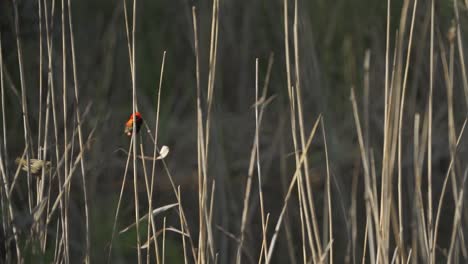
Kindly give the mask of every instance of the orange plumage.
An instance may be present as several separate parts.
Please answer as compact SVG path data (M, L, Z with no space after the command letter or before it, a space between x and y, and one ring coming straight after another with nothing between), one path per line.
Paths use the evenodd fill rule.
M132 135L133 127L133 122L135 118L136 124L135 123L136 129L136 133L138 133L140 129L143 122L143 119L140 113L138 112L137 111L134 115L132 114L127 122L126 121L125 128L125 134L127 134L127 136L131 136Z

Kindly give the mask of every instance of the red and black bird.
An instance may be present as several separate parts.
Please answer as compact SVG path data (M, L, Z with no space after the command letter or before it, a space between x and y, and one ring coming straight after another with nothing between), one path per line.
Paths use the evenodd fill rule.
M136 129L136 133L138 133L140 129L143 122L143 119L140 113L139 112L135 112L137 113L131 115L129 119L126 123L125 125L125 129L124 133L128 136L130 136L132 135L133 127L133 122L135 118L136 123L135 125Z

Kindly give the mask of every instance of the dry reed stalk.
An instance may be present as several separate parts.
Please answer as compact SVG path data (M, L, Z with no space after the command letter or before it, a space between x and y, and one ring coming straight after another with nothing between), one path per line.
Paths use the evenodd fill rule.
M452 156L450 162L442 187L442 189L436 213L436 217L433 231L434 233L432 234L433 238L431 247L435 249L437 245L437 237L441 211L442 209L443 200L445 196L446 189L449 177L450 176L454 166L456 155ZM455 146L455 151L457 149L463 134L465 127L467 123L468 119L465 119L465 121L462 127ZM456 200L455 205L458 206L459 200L460 199ZM435 253L434 252L432 257L434 262L435 260ZM461 187L461 192L463 191L463 187ZM455 223L457 222L454 222L454 227L456 226ZM464 184L465 180L464 178L463 182ZM453 217L456 218L457 216ZM463 186L465 185L460 185Z
M115 233L117 228L117 221L119 213L124 190L125 186L129 163L131 155L131 149L133 153L134 179L134 188L137 188L136 183L136 137L134 132L131 137L129 148L127 155L127 160L125 170L118 202L114 219L111 240L109 244L108 263L111 263L112 249L113 242L115 237ZM126 2L127 1L123 0L124 12L124 19L126 31L127 44L129 57L129 63L131 71L132 83L132 115L135 119L135 100L134 73L133 69L134 63L133 56L132 43L130 37L128 15ZM137 199L135 199L135 218L135 222L138 223L137 211L136 207L138 206ZM139 243L137 249L139 262L141 262L140 244ZM133 120L133 131L136 131L136 122L137 121ZM137 234L139 230L139 225L137 225ZM135 190L135 198L137 197L137 193ZM137 241L139 241L139 234L137 237ZM134 40L133 37L132 35L132 40ZM134 5L136 4L134 0Z
M298 2L295 0L294 10L293 33L294 51L295 73L295 92L297 104L297 109L301 149L304 149L306 140L305 135L304 121L301 89L302 91L300 69L299 43L298 22ZM307 206L304 211L307 221L312 223L312 228L308 227L308 232L313 232L315 240L315 247L310 237L312 237L309 233L309 241L311 248L315 248L311 252L317 251L317 255L315 258L315 262L322 258L322 253L321 240L319 236L320 232L318 226L315 207L315 204L311 188L308 158L304 162L305 190L307 195L304 199L306 206ZM311 220L307 220L310 216Z
M207 104L206 120L205 125L205 145L204 149L205 153L205 158L206 166L205 164L204 188L204 205L206 210L208 199L206 190L208 185L207 178L208 160L208 156L210 137L211 111L213 99L214 86L216 73L217 51L218 46L219 10L219 0L213 0L212 11L212 20L211 29L209 61L207 96L206 100ZM207 231L207 242L210 255L212 260L216 259L215 258L215 253L211 222L209 219L205 219ZM204 214L205 218L208 218L207 215L211 215L211 209L208 213L205 209Z
M12 222L15 217L9 190L10 190L7 177L7 171L5 170L4 163L7 163L3 159L3 155L0 155L0 173L2 177L3 184L2 185L2 202L3 200L3 195L5 195L7 207L8 212L7 210L6 214L8 218L8 223L12 223ZM4 110L4 101L3 96L4 92L3 73L3 58L2 43L0 37L0 72L2 72L0 79L2 94L2 110ZM17 229L14 224L10 226L12 230L15 243L16 247L15 246L16 250L18 261L22 260L21 250L19 246L19 238ZM3 222L3 227L5 231L10 225ZM4 130L4 141L6 137ZM3 117L3 123L5 123L5 119ZM2 205L2 209L4 208ZM3 201L2 204L3 206Z
M414 27L415 16L418 2L418 0L414 1L412 16L411 17L410 33L408 41L405 67L403 80L402 87L402 95L399 112L400 112L399 118L398 129L398 169L398 211L399 233L398 248L399 246L401 258L400 259L401 263L406 262L405 248L403 236L404 236L403 230L403 215L402 208L403 210L402 199L402 153L401 155L402 148L402 133L404 110L405 101L407 82L411 55ZM404 26L402 22L400 25Z
M153 158L151 174L151 179L150 190L148 194L148 212L151 216L150 221L149 219L148 225L151 225L152 231L154 235L156 231L155 221L150 213L152 210L153 204L152 206L153 195L155 180L155 170L156 158L158 150L157 143L159 127L160 100L161 96L163 75L164 73L165 60L166 56L166 51L164 51L161 66L159 84L159 88L157 94L156 103L155 132L153 150ZM159 263L160 259L159 255L158 242L155 235L153 237L155 245L155 254L156 262ZM150 229L148 226L148 242L151 236ZM147 259L149 257L149 249L148 251Z
M257 142L255 150L256 152L256 165L257 169L258 185L260 204L260 209L262 225L262 246L266 263L268 263L267 256L268 254L267 249L266 226L265 210L264 205L262 185L263 184L262 180L262 176L260 162L260 146L259 148L260 143L259 132L260 128L259 117L258 104L256 102L255 106L255 141ZM258 57L255 63L255 102L259 101L258 92ZM262 257L260 252L259 264L263 258Z
M368 160L369 155L367 155L365 149L357 106L354 92L354 88L351 88L351 95L350 99L353 107L353 112L355 121L362 161L364 172L366 204L366 215L367 215L369 224L367 225L369 229L365 229L369 236L369 243L370 249L371 263L374 263L376 259L379 260L379 256L378 252L376 257L374 254L374 234L376 237L376 245L379 250L380 247L381 235L377 226L379 222L377 214L378 214L378 208L376 208L376 203L375 199L377 194L375 190L371 190L371 179L370 181L371 169L374 168L374 162L372 162L372 168ZM375 234L372 228L372 219L376 226L375 229ZM373 161L373 155L371 155L371 160ZM375 183L375 178L373 182ZM374 175L376 173L372 173Z
M72 63L74 86L74 90L76 109L75 109L77 125L78 136L79 142L79 146L80 154L84 152L83 138L81 125L82 121L79 109L79 101L77 69L76 64L74 35L72 18L71 9L72 9L70 0L68 0L68 19L69 23L70 43L72 59ZM85 163L83 157L80 161L83 188L83 192L85 212L85 263L90 264L90 253L91 249L90 232L89 213L89 209L87 189L85 167Z
M456 31L456 36L457 40L459 57L459 61L461 69L461 73L463 82L463 86L465 94L465 106L468 107L468 82L467 71L465 62L463 45L461 32L460 21L459 9L458 0L454 0L453 3L455 17Z
M138 263L141 264L142 263L141 248L141 243L139 221L139 207L138 188L137 159L137 155L136 140L137 142L136 132L132 132L132 136L134 140L133 147L133 163L134 193L135 215L136 227L137 247ZM136 19L136 0L133 1L132 30L131 43L132 51L131 56L132 74L132 103L133 131L137 131L136 128L136 117L135 113L138 111L136 93L136 75L135 52L135 41Z
M268 256L267 261L269 262L272 256L278 235L279 230L281 226L283 218L287 208L288 202L290 198L293 189L298 179L301 172L302 165L307 156L308 151L315 134L317 128L320 120L321 115L316 121L310 133L307 141L306 148L302 151L299 162L299 166L297 166L294 173L290 183L288 189L287 193L284 199L284 203L280 214L278 218L274 233L270 241L270 245L268 251Z
M182 206L180 201L180 199L178 203L179 209L179 219L181 227L181 232L184 233L184 222L181 211ZM186 244L185 237L186 236L182 235L183 249L184 259L184 263L187 264L188 262L186 250ZM179 199L181 198L180 187L179 185L177 189L178 193L177 192Z
M52 114L54 129L55 142L58 143L57 136L56 113L55 108L53 72L52 69L52 50L53 44L51 34L51 29L53 25L53 19L51 21L49 25L49 12L46 0L44 0L43 3L44 17L46 33L47 59L48 74L47 77L47 94L46 117L46 125L44 133L44 158L46 153L48 140L48 130L50 115L50 110L52 110ZM47 192L48 203L46 211L48 215L50 209L51 185L49 184ZM47 245L47 232L45 232L44 236L41 241L42 247L42 251L45 252ZM52 2L50 13L50 17L53 18L55 14L55 2ZM58 148L58 144L55 144L56 156L57 162L59 159ZM52 182L52 176L49 172L49 182ZM47 222L46 222L43 230L47 230L48 228ZM57 250L58 242L56 239L55 248ZM42 175L43 181L43 185L45 181L44 175ZM57 233L58 235L59 226L57 223ZM56 167L59 169L59 166Z
M192 14L194 37L196 72L197 116L197 153L198 175L198 184L199 192L198 190L199 206L199 233L198 246L197 263L205 264L205 260L203 252L205 252L205 236L206 232L205 229L204 216L205 205L204 207L205 175L205 164L205 151L203 151L204 143L204 138L201 99L200 74L199 53L199 47L197 23L196 9L194 5L192 8Z
M254 174L255 162L257 153L256 150L257 150L258 138L254 136L254 141L250 151L250 155L247 180L244 195L243 206L241 220L240 235L239 242L237 246L236 255L236 263L241 263L243 246L245 235L245 230L247 223L247 217L249 209L249 202L251 191L253 172ZM260 104L260 110L258 120L258 125L261 126L262 119L265 108L269 101L266 98L269 85L270 78L273 61L273 56L271 53L270 56L269 61L261 98L253 104L256 108Z
M285 44L286 73L287 77L287 86L289 99L291 122L291 130L293 141L294 150L296 163L296 168L299 168L299 149L297 137L296 120L296 103L295 90L291 83L290 55L289 42L288 10L287 0L283 0L284 22ZM302 248L303 256L303 261L306 262L307 258L305 238L305 226L307 229L307 234L311 251L314 259L316 259L316 255L315 250L313 246L311 235L310 221L308 221L308 213L303 210L307 210L307 206L304 206L303 202L305 197L304 192L303 183L302 178L303 180L302 170L300 170L298 180L298 186L297 184L298 191L298 195L301 225ZM295 7L297 7L297 3L295 1ZM306 216L306 221L303 220ZM295 17L297 18L297 14Z
M321 118L321 123L322 133L324 144L325 149L326 167L327 178L326 181L327 206L328 216L328 227L329 235L328 233L330 246L329 253L329 263L334 263L333 254L333 243L334 239L333 232L333 228L332 207L331 191L330 180L330 171L329 162L328 147L326 138L325 125L324 127L323 115ZM328 241L324 240L324 244Z
M166 234L166 217L164 217L163 224L163 234L162 255L162 264L166 263L165 262L165 246L166 236L165 238Z
M435 263L435 249L433 246L434 235L433 230L433 221L432 188L432 135L433 103L434 71L434 37L435 1L431 0L431 15L430 38L430 52L429 79L429 87L428 110L428 142L427 167L428 173L427 175L428 179L428 183L427 200L428 198L427 222L428 226L427 227L429 235L428 241L429 247L429 263Z

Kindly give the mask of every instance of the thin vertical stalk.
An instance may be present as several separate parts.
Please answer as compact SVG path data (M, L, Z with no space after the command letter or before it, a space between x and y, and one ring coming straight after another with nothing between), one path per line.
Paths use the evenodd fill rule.
M32 198L31 174L29 169L30 165L30 155L32 148L32 140L30 140L29 120L29 116L27 104L26 91L25 77L24 76L23 61L22 44L20 38L20 30L18 8L17 4L17 0L13 0L14 18L14 23L15 29L17 50L19 70L20 77L21 95L22 116L23 120L24 141L26 146L26 159L28 166L27 174L28 194L28 199L29 211L31 211L33 206Z
M454 166L455 160L455 156L453 156L450 161L449 165L442 187L441 193L438 204L436 215L435 223L433 231L434 233L432 234L433 240L431 241L432 245L430 245L430 248L435 249L437 244L437 239L438 229L440 218L442 208L443 200L445 196L447 184ZM468 119L465 119L465 122L464 122L459 135L456 142L455 149L457 148L464 133L464 132ZM435 252L432 252L431 259L435 260ZM456 202L455 200L455 205L459 204L458 203L458 199ZM465 180L462 182L465 183ZM463 191L463 187L461 188ZM454 217L455 218L458 216Z
M114 241L117 228L117 221L120 210L123 194L127 177L128 169L130 161L130 154L133 147L134 142L134 138L132 137L130 141L126 164L123 178L120 193L118 202L117 206L113 223L113 226L111 240L109 244L108 260L107 263L110 264L111 262L111 257L113 242Z
M8 182L7 173L3 164L6 163L3 159L3 155L0 155L0 173L2 177L3 184L2 185L3 193L5 194L6 202L8 208L8 212L2 212L8 216L8 222L12 222L15 217L11 199L9 191L10 189ZM2 101L3 123L3 130L4 141L6 141L6 134L5 129L6 129L4 112L5 114L4 93L3 70L3 56L1 36L0 37L0 81L2 96ZM18 258L18 262L22 262L22 256L21 251L19 245L19 237L18 232L14 224L10 226L12 227L13 235L15 241L17 258ZM7 151L5 142L5 144L5 154Z
M372 216L376 225L375 235L377 239L377 247L379 247L380 241L380 233L377 225L378 221L377 211L374 193L371 189L371 181L370 179L371 169L369 164L368 155L366 155L364 142L360 122L357 105L355 97L354 89L352 87L351 91L351 95L350 99L353 107L353 111L358 138L361 156L364 171L365 181L365 187L366 209L366 215L371 218L371 219L368 219L370 230L367 231L369 235L369 242L371 258L371 263L374 263L374 248L373 237L374 233L372 227ZM377 254L377 262L379 259L379 254ZM373 158L373 156L370 157Z
M206 209L206 184L207 180L206 169L206 160L204 148L204 137L201 98L200 75L198 34L196 10L195 6L192 7L192 13L194 36L195 55L196 65L196 78L197 100L197 139L198 173L199 199L199 238L197 263L205 264L206 230L206 224L204 216L204 213Z
M65 36L66 32L65 23L65 4L64 0L61 0L61 18L62 40L62 90L63 112L63 142L64 154L64 177L67 177L69 169L69 159L67 147L68 141L67 124L68 126L67 113L67 82L66 65L67 61L66 54L66 45ZM65 222L63 226L64 236L64 243L65 263L70 263L70 247L69 242L70 242L68 225L69 221L69 192L67 191L64 196L64 203L65 205L63 209L64 213L64 220ZM66 190L69 190L69 185L65 186Z
M205 147L206 157L208 157L209 146L210 138L211 111L213 99L214 87L216 68L217 57L218 35L218 28L219 20L218 16L219 12L219 0L213 0L212 14L211 35L210 45L209 68L208 81L207 104L207 111L205 135L206 135Z
M179 214L179 218L181 227L181 234L183 245L182 243L183 249L184 259L184 263L187 264L188 262L186 248L186 242L185 237L183 216L182 211L182 207L180 199L181 197L180 190L180 186L178 186L177 191L178 200Z
M447 258L447 262L450 263L452 260L453 252L455 245L456 241L457 231L459 227L461 218L461 212L463 209L463 204L464 188L468 174L468 170L467 168L464 175L462 184L459 193L459 197L456 203L455 214L454 213L453 227L451 236L451 240L448 254ZM462 234L464 233L459 233Z
M205 138L204 153L205 161L208 162L208 157L210 137L211 113L213 98L214 88L216 69L217 55L218 37L218 28L219 20L218 16L219 12L219 0L213 0L212 13L211 36L210 42L209 71L208 76L207 99L207 107L205 129ZM207 234L208 249L212 259L214 260L214 245L212 231L210 223L212 222L205 218L205 222ZM208 184L207 179L207 171L208 163L204 165L205 168L204 181L203 185L204 187L203 198L204 196L203 202L205 210L204 214L206 218L207 212L207 188ZM203 130L203 127L200 129Z
M77 75L76 62L74 40L74 35L72 18L71 9L71 2L72 1L68 0L68 12L69 24L70 38L72 61L73 74L74 84L74 91L76 107L77 128L79 143L80 153L84 153L85 149L83 143L82 129L81 127L82 121L79 108L79 98L78 87L79 87ZM85 263L90 264L90 236L89 209L87 189L85 167L85 162L83 157L80 161L82 178L85 213Z
M274 233L270 241L270 245L268 251L268 256L267 260L270 261L277 241L278 233L282 223L287 207L290 197L297 181L298 183L299 176L301 172L303 163L307 156L309 148L315 135L315 133L318 127L321 115L317 119L310 133L306 144L306 148L302 152L300 157L298 166L296 166L295 171L292 178L286 195L284 199L283 207L282 208L275 227ZM302 196L299 196L299 200L300 198Z
M163 222L163 234L162 251L162 264L166 263L165 262L165 253L166 249L165 251L166 233L166 217L164 217Z
M266 231L266 226L265 211L263 198L262 181L261 173L260 158L260 151L259 132L260 128L259 126L258 103L257 104L259 98L258 93L258 57L255 62L255 120L255 127L256 125L255 133L256 143L257 141L256 148L256 159L258 183L259 192L260 206L261 214L262 228L263 234L262 247L266 249L264 250L265 256L265 260L267 261L268 250L267 246ZM261 261L261 256L260 259Z
M291 79L289 39L288 12L288 7L287 0L284 0L283 3L284 18L285 48L285 53L287 82L287 86L289 101L291 121L291 130L293 142L295 157L296 164L296 168L300 168L299 163L299 151L297 136L296 125L295 94L294 89L291 84ZM299 207L301 218L301 232L302 236L303 252L304 262L307 262L306 258L304 234L304 225L306 225L308 232L308 237L310 242L310 221L306 220L305 224L302 215L302 210L307 209L307 206L303 207L302 204L303 199L301 197L303 194L302 173L302 169L299 169L298 184L297 186L298 190L298 197L300 205ZM309 243L311 248L312 254L315 255L315 250L313 246L313 243ZM308 216L307 212L304 216Z
M402 153L402 133L405 99L408 74L410 63L411 53L411 49L413 38L414 23L418 0L415 0L414 3L411 22L409 39L408 42L405 68L403 80L402 91L402 96L400 104L400 110L398 129L398 168L398 202L399 236L399 240L398 244L400 249L401 261L402 263L406 262L404 251L405 252L404 242L403 235L404 237L403 226L403 215L402 208L403 210L402 193Z
M136 79L135 74L136 70L135 57L135 40L136 18L136 0L133 0L133 4L132 41L132 49L131 64L133 69L132 74L132 109L133 127L132 132L133 142L133 165L134 187L135 216L136 227L137 245L138 264L142 263L141 247L141 243L139 221L139 210L138 187L137 160L137 147L136 126L136 114L135 114L138 110L137 106L136 89Z
M429 241L429 259L430 263L435 263L435 250L432 244L434 234L433 233L433 229L432 216L433 212L432 197L432 119L433 89L434 61L434 17L435 1L431 0L431 16L430 39L430 78L429 82L428 123L428 146L427 144L428 152L427 156L428 184L427 198L428 200L428 212L427 210Z
M388 105L389 95L389 63L390 41L390 25L391 19L390 21L391 9L391 0L387 0L387 11L386 32L386 41L385 62L385 81L384 85L385 89L384 114L385 115L384 120L384 128L388 127L387 126Z
M153 230L155 246L155 255L157 263L159 263L159 254L158 243L156 237L156 229L153 217L151 213L153 205L152 206L153 195L155 180L155 172L156 158L158 150L157 144L158 140L159 123L160 103L162 87L162 83L166 56L166 51L164 51L161 66L160 76L159 83L159 88L157 94L156 110L155 131L153 151L153 157L151 177L151 181L149 197L148 213L150 216L151 225ZM148 229L148 236L150 233Z
M50 89L48 89L46 103L45 120L44 138L43 145L43 152L42 156L45 160L47 158L48 138L47 136L49 132L50 107L50 98L51 96ZM42 200L44 196L45 187L46 179L46 171L42 170L40 186L37 197L38 202ZM43 233L43 236L41 240L42 252L45 252L46 247L47 243L47 227L39 231ZM46 197L48 205L50 205L50 196L51 186L49 183L48 188L48 192ZM49 182L51 182L51 177L52 171L49 171L48 175L49 177Z
M250 153L250 158L248 170L248 175L244 195L243 207L241 220L240 235L238 246L237 245L236 262L237 264L241 263L242 255L241 257L245 235L245 231L247 223L247 218L249 207L249 201L251 192L252 180L254 170L256 155L256 145L258 144L256 136L254 140ZM259 126L261 126L263 115L266 105L266 99L271 73L273 62L273 56L271 53L269 60L266 77L265 78L264 86L262 92L262 97L254 104L260 104L261 106L259 116Z
M325 127L324 124L323 117L321 117L321 121L322 133L324 144L325 149L326 167L327 176L326 185L327 200L328 212L329 239L330 243L329 263L334 263L333 254L333 228L332 207L331 193L330 178L330 171L329 164L328 147L326 137Z
M468 82L467 71L464 56L464 51L461 32L460 21L459 13L458 0L454 0L453 2L455 18L456 28L457 42L458 46L459 58L461 69L463 84L465 95L465 105L468 109Z
M305 144L304 119L302 109L302 103L300 69L299 52L298 19L298 4L297 0L295 0L294 13L293 35L294 45L295 69L295 86L299 127L299 131L301 146L304 150ZM312 230L314 234L315 242L317 250L317 256L319 260L322 256L321 240L319 236L320 234L317 222L317 218L316 216L313 196L311 188L310 178L309 171L308 159L306 159L304 163L304 170L306 186L305 190L307 195L304 200L309 209L305 211L306 220L309 216L307 211L310 210L312 226ZM313 243L311 243L311 247L314 248ZM309 230L310 233L310 227Z
M39 117L38 126L38 151L37 149L38 158L41 159L41 149L40 144L42 137L41 139L42 123L42 107L43 85L43 73L42 75L43 67L43 50L42 37L43 33L42 22L42 7L41 0L37 0L38 4L39 36L39 109L38 113Z
M6 129L5 100L4 82L3 69L3 55L2 46L1 31L0 34L0 77L1 97L1 101L2 107L1 105L2 113L2 118L3 136L3 140L4 156L5 160L8 160L7 141ZM5 170L8 171L7 163L5 163Z

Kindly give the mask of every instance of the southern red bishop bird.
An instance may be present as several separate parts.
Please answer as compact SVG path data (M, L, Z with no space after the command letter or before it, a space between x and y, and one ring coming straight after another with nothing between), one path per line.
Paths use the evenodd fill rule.
M137 112L133 115L134 114L132 114L127 122L126 121L125 127L125 131L124 131L127 136L131 136L132 135L133 127L134 116L135 114L135 119L136 123L135 125L136 129L136 133L138 133L140 129L143 122L143 119L140 113L138 112Z

